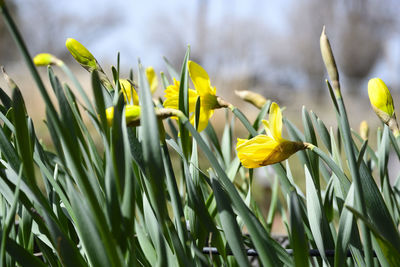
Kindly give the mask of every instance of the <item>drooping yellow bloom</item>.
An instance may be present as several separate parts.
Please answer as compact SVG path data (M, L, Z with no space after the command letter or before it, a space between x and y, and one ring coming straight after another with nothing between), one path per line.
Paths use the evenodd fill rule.
M125 112L126 124L129 125L134 122L139 120L140 114L140 107L136 105L126 105L125 108ZM114 118L114 107L110 107L106 109L106 116L109 126L111 126Z
M58 58L51 54L47 53L39 53L41 54L37 54L33 59L34 64L37 66L47 66L49 65L60 64L61 62Z
M270 110L269 121L263 120L263 123L266 131L266 135L259 135L248 140L238 138L238 142L236 148L238 156L243 166L247 168L255 168L280 162L290 157L291 155L300 150L306 149L306 145L301 142L294 142L282 138L282 114L278 105L275 102L271 104Z
M189 113L194 112L196 107L197 98L200 98L200 113L198 125L198 130L199 132L205 129L208 125L208 121L214 113L214 109L222 107L217 98L216 93L216 88L211 86L210 78L205 70L198 64L192 61L188 61L188 66L189 74L193 83L195 87L195 90L189 88L188 98L189 96ZM179 82L174 79L174 84L167 87L165 91L165 95L166 99L164 103L164 108L168 108L179 109ZM194 125L195 117L194 113L190 118L190 122Z
M89 50L79 42L76 40L72 38L68 38L66 41L66 46L69 51L71 54L77 61L80 64L86 69L90 71L92 71L99 68L96 60L95 58Z
M134 105L138 105L139 103L139 98L133 83L130 81L126 79L120 79L119 82L121 87L120 89L124 95L124 99L126 103L134 102L133 103Z
M151 93L153 94L156 90L158 87L158 80L153 67L152 68L151 66L146 68L146 76L148 80L150 87Z

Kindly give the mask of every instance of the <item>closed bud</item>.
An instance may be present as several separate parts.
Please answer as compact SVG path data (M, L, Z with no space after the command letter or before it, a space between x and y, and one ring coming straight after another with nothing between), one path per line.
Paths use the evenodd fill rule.
M324 25L320 39L320 47L323 60L329 77L332 83L334 89L340 93L339 75L336 64L331 47L329 40L325 32L325 27Z
M40 53L33 58L33 61L36 66L44 66L53 65L57 65L61 64L61 60L51 54L47 53Z
M395 114L394 106L392 97L390 92L388 88L384 82L379 78L372 78L368 83L368 93L371 105L378 117L386 124L387 124L394 134L395 136L399 135L399 130Z
M267 101L267 99L263 96L257 93L247 90L243 90L239 91L235 90L235 94L245 101L250 103L257 107L257 108L261 109Z
M79 64L90 72L99 68L96 60L95 58L86 47L84 47L81 43L76 40L72 38L68 38L66 41L66 46L69 51Z
M369 135L369 127L367 121L363 120L360 124L360 130L359 128L361 138L364 140L367 140Z
M126 124L129 126L139 125L140 121L139 122L140 116L140 107L136 105L126 105L125 108L125 112ZM114 118L114 107L110 107L106 109L106 116L109 126L111 126Z

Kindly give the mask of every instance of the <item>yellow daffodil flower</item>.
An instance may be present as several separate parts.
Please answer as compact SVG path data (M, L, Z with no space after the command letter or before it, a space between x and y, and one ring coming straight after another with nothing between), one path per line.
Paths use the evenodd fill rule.
M155 92L158 87L158 80L153 67L152 68L151 66L146 68L146 76L148 80L150 88L152 95Z
M137 121L139 121L138 120L140 116L140 107L136 105L126 105L125 108L125 112L126 124L129 125ZM114 115L114 107L110 107L106 109L106 116L109 126L111 126L113 121Z
M223 107L227 107L228 104L220 99L216 95L216 88L211 86L210 79L206 71L198 64L192 61L188 61L188 66L189 74L193 83L195 87L195 90L189 88L189 113L194 112L196 106L197 98L200 98L200 113L198 127L199 132L205 129L208 125L208 121L213 114L215 109ZM166 99L163 105L166 108L179 109L179 82L174 79L174 84L167 87L165 91L165 97ZM194 125L195 117L193 113L190 118L190 122Z
M278 105L275 102L271 104L270 110L269 121L263 120L264 128L265 126L266 135L259 135L248 140L238 138L238 142L236 148L238 156L243 166L247 168L255 168L277 163L287 159L293 154L300 150L306 149L306 145L301 142L294 142L282 138L282 114Z

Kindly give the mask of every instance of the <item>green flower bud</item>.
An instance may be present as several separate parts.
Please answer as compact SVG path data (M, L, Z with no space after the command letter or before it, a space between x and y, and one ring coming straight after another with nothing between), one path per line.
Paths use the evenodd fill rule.
M338 72L336 64L331 47L329 40L325 32L325 27L324 25L320 39L320 47L323 60L329 77L332 83L333 87L340 96L339 72L338 74Z
M66 41L66 46L69 51L71 54L76 60L80 65L89 71L97 70L99 67L95 58L90 52L90 51L85 48L81 43L76 40L72 38L68 38Z

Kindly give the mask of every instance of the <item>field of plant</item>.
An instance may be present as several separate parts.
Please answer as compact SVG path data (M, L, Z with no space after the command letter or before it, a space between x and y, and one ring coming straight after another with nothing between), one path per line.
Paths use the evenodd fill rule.
M40 141L18 85L2 68L3 76L12 94L0 89L0 266L400 266L400 176L389 178L389 155L400 161L400 135L391 94L383 81L377 77L369 81L368 90L371 106L383 126L378 128L376 149L369 145L369 125L363 122L359 131L353 131L350 126L334 56L324 27L320 40L321 53L329 78L326 83L337 124L330 128L313 112L304 107L297 118L303 126L303 132L285 116L285 109L277 103L251 91L243 90L234 92L242 99L260 110L255 120L250 121L244 112L221 96L204 68L190 59L190 46L178 71L166 59L167 73L156 74L152 67L144 67L140 61L127 78L120 77L119 55L110 78L89 50L73 38L66 39L66 49L90 75L91 89L83 88L72 71L63 61L48 53L31 56L3 0L0 0L1 15L22 55L45 105L45 125L52 144L51 149ZM254 197L255 168L263 168L272 185L271 200L265 215ZM229 115L218 127L224 129L220 139L210 121L214 114L223 110ZM287 238L276 239L270 232L279 216ZM46 67L50 86L45 86L37 68ZM164 97L154 99L153 94L160 83L164 89ZM294 166L287 160L298 156L301 166ZM236 137L238 124L248 132ZM53 70L62 71L65 81L58 77Z

